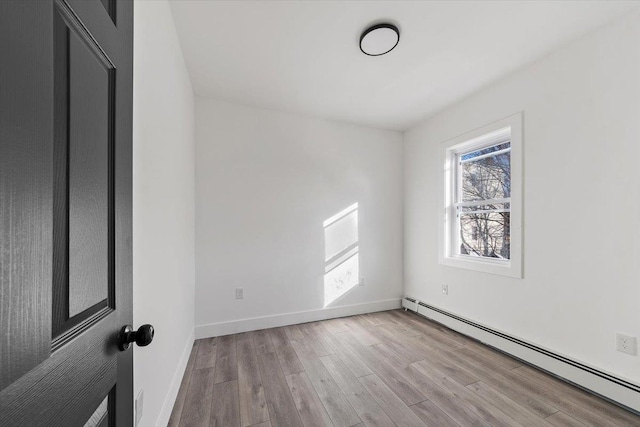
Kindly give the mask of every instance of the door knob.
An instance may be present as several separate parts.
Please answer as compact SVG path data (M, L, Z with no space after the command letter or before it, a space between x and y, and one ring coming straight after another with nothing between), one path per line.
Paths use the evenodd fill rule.
M119 347L121 351L127 350L132 342L134 342L141 347L149 345L152 341L154 336L154 329L152 325L146 324L139 327L137 331L134 331L131 325L123 326L120 332L118 342L119 340Z

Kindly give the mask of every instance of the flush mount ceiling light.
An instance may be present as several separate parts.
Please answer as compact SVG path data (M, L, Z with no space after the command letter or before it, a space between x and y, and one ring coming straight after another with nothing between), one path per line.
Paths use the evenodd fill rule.
M400 36L398 28L394 25L387 23L380 23L372 26L366 29L362 34L360 38L360 48L363 53L370 56L378 56L386 54L395 48L399 41Z

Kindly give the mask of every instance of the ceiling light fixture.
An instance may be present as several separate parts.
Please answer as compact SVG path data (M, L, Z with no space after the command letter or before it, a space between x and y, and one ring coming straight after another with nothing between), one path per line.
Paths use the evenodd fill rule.
M366 29L362 34L360 38L360 48L363 53L370 56L380 56L389 52L395 48L399 41L400 36L398 28L394 25L387 23L380 23L372 26Z

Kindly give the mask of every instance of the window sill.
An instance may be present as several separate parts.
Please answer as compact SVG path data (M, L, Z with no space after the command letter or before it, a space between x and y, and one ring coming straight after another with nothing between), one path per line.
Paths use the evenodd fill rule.
M522 271L512 262L508 260L497 260L475 259L472 257L459 257L452 256L448 257L444 257L440 260L440 264L452 267L460 268L509 277L518 278L522 278Z

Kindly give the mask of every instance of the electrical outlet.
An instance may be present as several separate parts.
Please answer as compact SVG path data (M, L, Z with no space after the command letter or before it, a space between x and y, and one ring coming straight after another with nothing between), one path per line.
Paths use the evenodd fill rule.
M447 284L442 284L441 290L443 295L448 295L449 291L448 286Z
M143 412L143 388L138 394L135 400L134 408L135 414L135 426L138 426L141 420Z
M235 298L238 299L243 299L243 288L236 288L235 293Z
M620 333L616 333L616 347L617 351L628 354L633 356L637 355L637 342L636 337L631 336Z
M359 286L365 286L365 278L364 276L360 276L359 282Z

